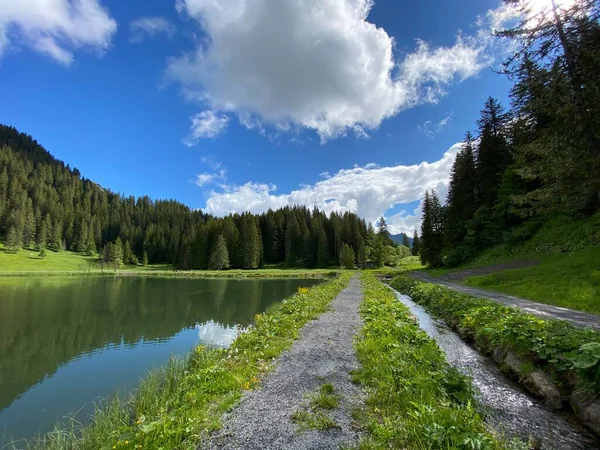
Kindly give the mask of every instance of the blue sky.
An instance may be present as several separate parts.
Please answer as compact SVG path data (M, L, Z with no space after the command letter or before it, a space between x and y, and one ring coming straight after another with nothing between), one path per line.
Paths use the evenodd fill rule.
M509 15L499 0L418 1L313 0L103 0L55 1L51 9L44 0L4 0L0 16L0 80L3 102L1 121L30 134L57 157L78 168L84 176L122 194L174 199L219 215L248 209L255 212L295 203L319 206L328 210L352 210L371 221L385 213L395 231L411 231L419 225L419 204L425 189L437 188L443 196L455 151L466 130L472 130L486 96L492 95L507 104L508 80L490 70L501 60L503 48L489 33Z

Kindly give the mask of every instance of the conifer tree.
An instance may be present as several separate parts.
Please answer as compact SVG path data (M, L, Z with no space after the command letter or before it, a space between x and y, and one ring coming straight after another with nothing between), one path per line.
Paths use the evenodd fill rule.
M130 244L128 240L126 240L124 245L123 246L123 263L126 264L132 264L133 262L133 253Z
M242 269L254 269L258 268L261 261L261 254L262 246L259 231L254 216L248 213L242 215L240 235L242 256Z
M15 226L11 226L6 236L6 246L8 250L16 254L22 246L22 238L20 234L17 230Z
M317 239L317 267L321 268L325 268L329 266L330 259L329 256L329 251L326 233L321 225L318 230Z
M340 266L347 269L354 269L355 261L355 254L353 249L348 244L344 244L341 251L340 256Z
M416 229L415 230L413 236L413 240L411 250L411 255L414 256L419 256L420 248L420 239Z
M410 242L408 236L407 237L406 233L402 233L402 244L400 244L406 247L406 248L410 248Z
M366 267L367 257L367 253L365 244L361 241L359 244L359 247L357 253L357 259L359 267L363 269Z
M144 250L142 258L142 265L144 266L148 266L148 256L146 251Z
M25 215L24 219L23 236L23 244L25 248L33 248L36 238L36 227L35 216L33 211L31 199L28 199L28 204Z
M442 263L442 255L444 234L443 231L443 224L444 220L442 207L435 191L427 192L426 190L423 209L423 216L421 232L420 251L421 260L422 264L434 267L439 267Z
M209 264L209 268L215 270L221 270L229 268L229 256L227 248L227 244L223 234L220 234L218 238L212 253Z
M451 250L462 243L467 234L467 231L473 219L477 205L477 199L478 179L474 156L473 145L473 138L470 132L467 131L463 147L457 154L452 168L446 206L446 246Z

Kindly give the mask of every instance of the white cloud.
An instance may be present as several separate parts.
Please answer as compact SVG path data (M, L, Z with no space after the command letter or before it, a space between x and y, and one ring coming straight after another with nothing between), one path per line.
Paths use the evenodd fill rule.
M130 42L136 43L140 43L147 37L152 38L159 34L164 33L170 38L176 33L176 27L167 20L161 17L141 17L130 22L130 34L131 32Z
M246 211L257 213L290 205L316 206L327 212L336 211L351 211L374 223L383 214L394 205L410 203L422 199L425 190L436 189L442 199L445 199L450 172L456 153L462 144L454 144L439 160L432 163L425 162L414 165L399 165L388 167L378 167L371 165L341 170L325 179L318 181L313 185L307 185L287 193L278 193L275 185L249 182L241 186L222 186L223 192L212 191L207 199L204 211L219 216ZM420 222L420 215L396 214L390 218L390 229L394 232L406 231L411 233Z
M214 156L210 155L206 155L201 157L201 161L213 170L217 170L221 168L223 166L222 162L218 161Z
M10 47L26 46L49 57L66 66L70 65L74 59L73 51L84 48L93 50L101 54L108 50L113 36L117 28L116 22L98 0L0 0L0 56Z
M187 98L196 100L212 111L237 115L241 124L264 133L264 126L271 126L279 131L305 129L315 130L323 141L344 135L349 131L364 138L384 120L422 102L436 102L452 82L463 80L478 73L488 62L483 46L473 39L459 36L452 46L434 48L419 40L413 52L398 58L394 54L394 40L383 30L366 20L373 5L373 0L280 0L276 2L265 0L218 2L214 0L177 0L177 9L195 20L207 36L193 53L169 60L168 75L180 84Z
M190 133L184 140L184 144L188 146L196 145L201 138L214 138L226 129L229 119L226 115L207 110L196 114L191 117L191 122Z
M443 131L447 127L448 127L452 119L453 113L452 112L435 124L431 121L427 121L421 125L417 127L418 131L426 135L429 139L434 139L435 135Z
M226 179L226 171L227 170L223 169L218 172L212 173L204 173L197 175L195 183L200 187L217 182L217 181L221 181Z

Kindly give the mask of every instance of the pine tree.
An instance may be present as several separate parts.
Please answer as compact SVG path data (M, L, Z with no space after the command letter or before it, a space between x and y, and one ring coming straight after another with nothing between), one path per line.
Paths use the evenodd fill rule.
M144 250L142 258L142 265L144 266L148 266L148 256L146 251Z
M87 256L93 256L96 251L96 247L95 243L94 232L92 227L88 227L88 235L86 240L85 247L84 249Z
M354 269L355 263L355 254L353 249L348 244L344 244L341 251L340 256L340 266L347 269Z
M444 222L443 209L434 190L430 193L426 191L425 196L423 210L423 216L421 232L420 253L422 264L434 267L439 267L442 263L442 255L444 234L443 225Z
M123 264L123 246L120 237L117 237L116 241L113 244L111 248L112 251L109 253L110 263L114 266L115 270Z
M420 248L420 239L418 235L417 230L415 230L413 236L413 240L411 250L411 255L414 256L419 256Z
M123 263L126 264L132 264L133 262L133 253L130 244L128 240L126 240L124 245L123 246Z
M402 244L400 245L406 246L404 247L410 248L410 242L408 236L407 237L406 233L402 233Z
M36 238L36 227L35 216L33 211L31 199L28 199L28 204L26 212L24 219L23 236L23 244L25 248L33 248Z
M223 234L220 234L218 238L214 248L210 259L209 268L215 270L221 270L229 268L230 263L229 260L229 256L227 248L227 244Z
M366 267L367 257L367 253L365 244L361 241L359 244L359 247L357 253L357 258L359 267L363 269Z
M261 260L261 256L262 244L258 228L254 216L248 213L247 213L242 216L241 223L242 224L240 234L242 258L242 269L254 269L258 268Z
M22 238L20 234L17 230L15 226L12 226L9 230L6 236L6 246L8 250L16 254L22 246Z
M316 263L318 268L324 268L328 267L330 262L329 251L328 245L327 238L324 228L320 226L317 233L317 258Z
M384 217L382 216L381 216L377 223L378 230L377 235L381 238L383 246L388 245L393 245L394 243L389 232L387 223Z
M508 144L505 136L508 117L502 106L496 99L489 97L486 101L484 107L481 111L481 116L478 121L480 142L478 148L476 160L478 188L478 205L492 208L496 200L503 173L510 161L510 154ZM465 144L465 149L472 146L472 140L468 134Z
M446 246L451 250L462 244L467 234L467 231L473 219L477 205L477 199L478 179L473 150L473 136L467 131L463 147L457 154L452 168L446 206L446 237L445 235Z
M51 241L50 243L52 248L56 251L62 251L62 223L55 219L52 229Z

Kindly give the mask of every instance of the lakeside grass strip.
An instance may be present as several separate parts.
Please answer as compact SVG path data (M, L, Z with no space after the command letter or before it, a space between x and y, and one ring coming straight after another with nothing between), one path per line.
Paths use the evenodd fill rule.
M529 365L528 371L541 370L548 374L562 386L571 390L580 391L590 398L600 394L600 333L592 329L581 328L564 321L542 319L516 308L500 304L490 300L456 292L441 286L417 281L404 276L400 276L392 279L391 286L398 291L409 296L416 302L426 307L429 313L471 334L478 347L488 354L497 347L512 351Z
M506 448L487 431L482 418L474 407L471 381L447 363L445 356L438 346L410 317L410 310L398 301L393 291L378 281L372 273L365 272L362 277L365 298L361 308L364 326L355 343L360 367L353 375L354 380L364 387L368 396L365 410L357 413L357 419L368 433L359 444L359 449L473 449L478 448L493 449Z
M274 359L291 346L304 324L316 318L328 309L331 302L349 282L352 272L345 272L337 278L315 287L299 289L298 293L270 308L266 313L257 315L253 327L247 332L240 335L228 349L209 349L200 345L185 359L174 360L165 368L152 372L141 384L135 393L125 398L117 396L96 410L89 426L80 427L73 420L69 428L59 428L29 443L15 442L14 448L57 450L61 449L120 450L139 449L196 449L198 442L220 427L220 419L223 413L230 409L242 395L243 391L257 388L261 379L270 370Z
M120 269L116 272L105 269L105 271L95 270L45 271L19 271L21 272L0 271L0 278L23 277L60 277L93 276L116 277L147 277L170 278L211 279L217 278L236 279L283 279L287 278L318 279L334 277L345 270L335 269L266 269L244 270L226 270L221 271L213 270L195 270L189 271L161 270L148 269L141 271L137 271L126 268Z

